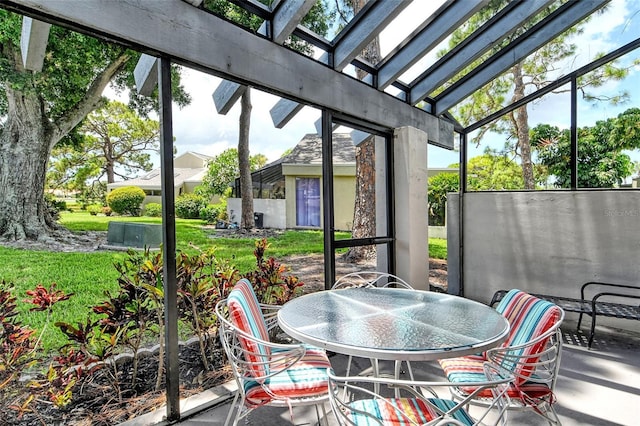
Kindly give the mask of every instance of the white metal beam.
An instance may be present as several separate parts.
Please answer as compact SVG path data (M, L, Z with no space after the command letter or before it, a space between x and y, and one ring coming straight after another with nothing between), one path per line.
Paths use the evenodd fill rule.
M143 54L139 59L134 70L134 79L138 93L144 96L150 96L157 85L158 81L157 64L158 58L149 55ZM198 7L202 4L203 0L182 0L191 5Z
M281 2L274 15L273 22L272 40L279 45L284 43L313 6L316 0L290 0L285 2ZM218 86L212 95L217 110L219 114L226 114L233 106L246 90L246 86L241 85L224 79ZM267 26L266 20L257 31L262 35L268 35ZM303 108L301 105L296 112Z
M350 134L354 145L354 146L358 146L359 145L371 136L372 136L371 133L365 132L357 129L353 129Z
M366 15L350 28L345 30L347 34L341 35L334 51L334 69L341 70L348 66L353 59L360 54L363 49L403 10L412 2L404 0L385 0L374 3L367 11Z
M372 41L382 29L386 27L410 2L402 0L386 0L373 3L367 8L366 15L349 30L345 29L345 34L340 34L334 53L334 69L341 71L354 59L359 55L366 45ZM277 128L282 128L304 107L287 99L280 99L270 111L273 121ZM367 76L366 81L371 82L371 76ZM323 55L328 58L327 54Z
M525 58L533 52L606 4L610 0L581 0L566 3L552 15L513 42L512 46L501 50L484 64L468 74L462 80L440 94L435 100L435 113L439 115L445 112L450 108L463 100L497 76Z
M314 125L319 136L322 136L322 117L315 121ZM339 124L333 123L332 124L332 132L336 130L339 126Z
M146 54L142 54L138 61L134 70L134 76L137 92L144 96L150 96L157 85L158 81L158 66L157 68L158 58Z
M297 113L303 109L304 105L294 101L285 98L281 98L271 109L270 114L275 127L280 129L284 127Z
M198 7L202 4L204 0L182 0L196 7Z
M51 25L47 23L24 16L22 24L21 41L20 43L23 65L26 70L35 71L41 71L43 66L50 29Z
M136 46L155 56L167 56L176 62L260 88L303 103L335 111L362 121L389 128L411 126L426 132L431 139L443 145L453 147L453 125L349 77L275 43L252 34L214 15L193 7L181 0L142 2L135 0L87 0L74 3L74 7L69 7L68 2L60 0L1 0L13 9L35 15L40 18L92 34L101 35Z
M450 0L436 12L429 23L416 34L412 34L402 43L402 47L383 60L378 71L378 87L381 91L392 84L395 80L423 57L427 53L433 49L443 40L460 26L472 15L489 2L489 0L473 1L462 1L454 2Z
M280 5L276 10L273 19L273 23L272 40L278 44L283 44L293 32L298 24L302 21L316 2L316 0L289 0L280 3Z
M509 9L502 12L473 33L463 43L443 57L411 83L410 103L416 104L457 74L461 70L471 63L521 26L521 23L529 20L554 0L530 0L521 2L513 2L505 7Z
M247 89L247 85L243 85L227 80L222 80L212 95L212 96L216 109L219 114L226 115L240 97L244 94Z

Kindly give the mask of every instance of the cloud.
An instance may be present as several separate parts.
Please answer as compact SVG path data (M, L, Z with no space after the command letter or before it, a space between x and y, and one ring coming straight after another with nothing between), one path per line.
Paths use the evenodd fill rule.
M217 114L212 96L222 79L193 70L183 68L182 79L186 90L192 97L192 103L181 110L174 108L173 119L175 142L178 154L191 151L214 156L229 148L237 147L239 130L240 100L236 103L226 115ZM252 155L263 154L271 161L278 159L286 150L295 146L306 133L315 133L315 122L320 116L320 111L307 106L282 129L275 129L269 111L280 98L253 88L251 93L252 109L250 127L250 151Z

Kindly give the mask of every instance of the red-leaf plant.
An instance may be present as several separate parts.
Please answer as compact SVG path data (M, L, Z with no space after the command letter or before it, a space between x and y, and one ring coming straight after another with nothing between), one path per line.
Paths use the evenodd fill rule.
M303 282L293 275L286 275L291 269L276 261L272 256L265 260L264 256L265 252L269 247L267 240L263 238L255 242L256 247L253 254L256 258L256 270L247 273L245 276L252 284L258 298L262 303L279 305L283 304L292 298L299 292Z
M27 412L31 411L29 407L35 396L31 391L21 402L21 396L19 380L26 370L34 366L41 360L36 350L40 339L34 340L35 330L22 325L18 317L16 298L14 294L14 285L2 280L0 286L0 406L16 410L19 419ZM44 389L48 398L58 406L62 406L70 401L70 393L75 381L68 375L59 375L59 382L52 379L51 367L44 380L40 381L36 379L28 383L30 390ZM44 333L54 305L61 301L69 299L71 295L55 289L55 283L47 289L39 283L34 290L27 291L27 295L32 296L24 301L33 305L30 311L47 311L47 320L40 336Z

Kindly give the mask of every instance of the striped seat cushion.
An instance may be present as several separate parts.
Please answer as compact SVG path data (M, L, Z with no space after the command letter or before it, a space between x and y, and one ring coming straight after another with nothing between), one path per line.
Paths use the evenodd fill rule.
M453 383L459 383L482 382L487 380L483 367L485 361L484 356L474 355L455 358L443 359L439 361L449 381ZM528 381L519 385L511 384L507 392L508 396L513 399L523 399L523 397L536 400L547 397L551 398L551 392L549 387L545 384L532 381ZM492 394L491 389L485 389L478 394L478 397L485 398L492 398ZM473 392L476 388L472 386L460 386L459 389L464 393L469 394ZM535 374L530 377L535 381Z
M511 328L509 335L501 347L505 348L524 344L542 335L555 326L561 317L560 307L516 289L509 291L496 308L509 322ZM534 367L527 367L527 364L532 364L538 361L540 351L545 348L548 340L544 339L536 344L518 350L510 351L510 354L520 358L520 362L516 363L506 357L500 365L507 370L520 375L516 377L508 392L509 396L513 398L542 398L552 394L547 385L535 382ZM486 354L482 354L438 360L450 382L459 383L480 382L488 380L484 373L483 364L487 359ZM461 390L466 393L471 393L475 388L471 386L460 386ZM491 397L491 389L486 389L479 394L480 397ZM533 381L527 379L531 377Z
M542 335L554 327L560 319L562 314L560 308L554 304L543 300L517 289L512 289L505 296L496 308L497 312L501 313L508 321L511 327L509 335L501 347L508 347L522 345ZM504 368L524 377L516 378L516 384L520 385L527 381L526 378L534 372L531 367L527 368L526 364L537 362L540 352L547 346L548 338L537 343L509 353L517 357L522 357L520 362L516 365L507 359L500 364Z
M227 304L229 311L229 319L237 328L254 337L264 341L269 341L268 333L265 321L255 294L251 284L248 280L243 278L237 282L231 291L227 300ZM246 360L251 363L250 368L257 377L269 375L267 360L270 355L270 348L258 342L244 338L241 334L238 338L245 353Z
M306 349L305 355L290 368L265 380L261 384L254 380L246 380L244 386L247 405L255 407L269 403L274 400L285 400L293 398L299 398L319 396L328 392L328 383L327 370L331 365L326 353L323 349L305 345ZM278 351L272 351L273 360L277 360Z
M354 425L377 425L384 424L385 426L400 425L423 424L439 417L441 415L422 400L410 398L393 398L389 399L373 399L353 401L350 405L352 411L348 414ZM473 425L474 421L464 410L460 409L454 413L453 418L465 425ZM429 401L440 409L446 411L454 407L456 403L450 400L438 399L429 399ZM399 413L401 412L407 417L404 417ZM407 419L411 419L412 423Z

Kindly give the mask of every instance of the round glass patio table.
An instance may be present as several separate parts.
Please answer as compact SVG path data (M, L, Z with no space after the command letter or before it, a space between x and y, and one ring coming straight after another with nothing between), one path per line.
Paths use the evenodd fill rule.
M322 291L301 296L284 304L278 313L278 322L283 331L302 342L314 345L331 351L348 355L391 360L432 360L478 353L498 345L506 339L509 331L509 324L503 316L484 304L457 296L440 293L407 289L385 288L348 288Z

